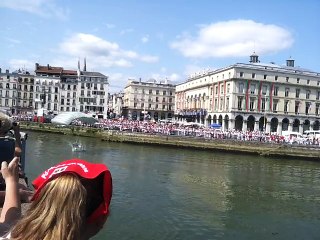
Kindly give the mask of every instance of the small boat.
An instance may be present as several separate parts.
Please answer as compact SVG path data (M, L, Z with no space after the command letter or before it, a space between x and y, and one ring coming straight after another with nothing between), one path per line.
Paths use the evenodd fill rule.
M85 150L84 146L80 143L76 142L77 143L73 143L72 146L72 151L75 152L81 152L85 151Z

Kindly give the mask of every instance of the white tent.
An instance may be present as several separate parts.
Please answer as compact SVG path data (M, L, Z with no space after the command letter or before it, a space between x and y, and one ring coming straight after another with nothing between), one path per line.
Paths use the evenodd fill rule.
M64 112L59 114L50 121L55 124L68 125L74 120L79 118L83 118L94 119L93 117L87 114L80 112Z

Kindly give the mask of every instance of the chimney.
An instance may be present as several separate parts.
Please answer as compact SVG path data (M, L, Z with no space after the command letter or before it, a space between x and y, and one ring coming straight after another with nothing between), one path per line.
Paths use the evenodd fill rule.
M6 70L6 74L9 74L9 70L7 68Z
M39 63L35 63L35 70L38 70L39 68Z
M291 58L291 55L290 58L286 60L286 63L287 67L294 67L294 59Z
M259 56L254 52L253 53L250 57L250 61L248 62L253 63L259 63L260 61L258 59Z
M50 65L48 63L47 65L48 71L50 69Z
M2 69L0 67L0 73L2 73Z
M84 66L83 71L87 71L86 68L86 58L84 58Z

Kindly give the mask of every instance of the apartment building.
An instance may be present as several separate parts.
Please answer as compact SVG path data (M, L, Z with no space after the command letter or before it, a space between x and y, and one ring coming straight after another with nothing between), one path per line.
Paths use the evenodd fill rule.
M33 100L33 92L34 76L28 72L24 70L18 70L10 73L8 69L3 73L0 67L0 108L12 114L20 112L32 112L33 108L32 106Z
M107 117L108 103L108 77L98 72L94 72L86 71L86 62L83 71L80 70L80 64L78 64L78 70L67 70L62 67L55 67L48 65L42 66L37 63L35 65L35 74L19 70L11 73L7 69L5 73L0 72L0 107L9 110L13 113L39 112L46 112L56 114L63 112L75 111L86 112L99 117Z
M157 121L163 119L172 119L174 115L175 95L175 85L171 84L166 80L162 82L158 82L154 79L144 82L140 80L138 81L131 79L129 79L125 87L124 92L124 97L123 116L130 119L137 120L151 119Z
M185 121L193 121L208 125L215 123L221 124L223 129L235 129L244 131L249 130L256 130L281 133L284 130L302 132L309 129L319 129L320 85L320 73L299 67L296 67L293 59L288 59L284 65L278 65L274 63L260 63L259 56L254 53L250 57L250 63L239 63L213 71L206 71L195 74L189 78L183 83L176 86L176 104L175 115L177 119Z

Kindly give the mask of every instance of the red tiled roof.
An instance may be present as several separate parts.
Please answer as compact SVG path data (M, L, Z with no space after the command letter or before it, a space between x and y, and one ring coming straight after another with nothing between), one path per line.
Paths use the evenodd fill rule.
M77 75L77 71L73 70L62 70L62 74L65 75Z
M43 73L56 74L60 74L63 70L63 68L61 67L53 67L49 65L45 66L41 66L39 65L37 69L34 71L37 73Z

